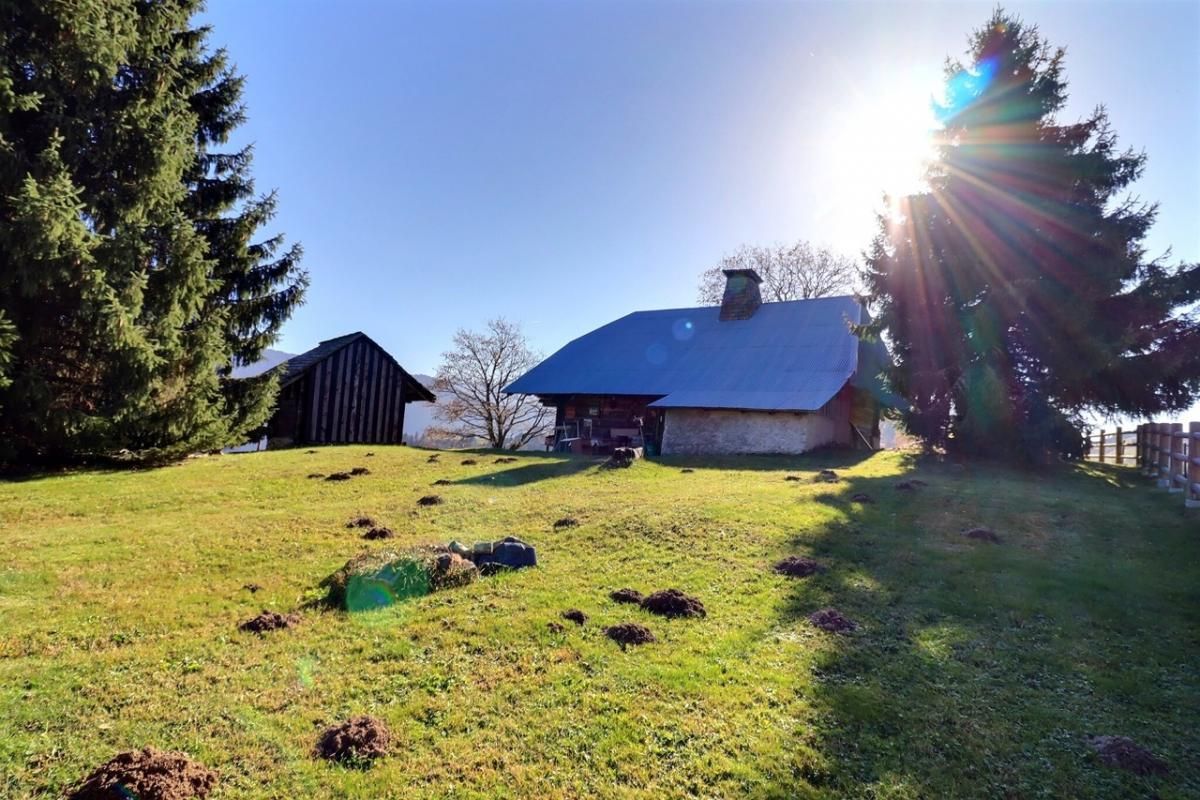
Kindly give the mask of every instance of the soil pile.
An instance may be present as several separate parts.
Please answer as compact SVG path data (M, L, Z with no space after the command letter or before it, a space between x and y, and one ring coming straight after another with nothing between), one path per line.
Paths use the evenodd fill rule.
M691 468L683 468L685 469L681 469L681 474L689 474L694 473L695 470Z
M629 645L638 645L656 642L656 638L648 628L640 624L627 622L607 627L603 630L606 636L621 645L622 649Z
M435 486L447 486L452 485L452 481L445 479L439 479L434 481L432 485Z
M841 480L835 471L828 469L822 469L815 478L816 482L835 483Z
M95 770L68 796L69 800L126 800L132 797L141 800L188 800L205 797L216 785L218 775L179 752L164 752L151 747L140 750L121 753Z
M431 454L427 459L427 463L435 463L440 459L440 454Z
M371 761L388 753L391 742L390 732L382 721L366 715L361 715L329 728L322 733L317 743L316 752L319 757L345 764L357 766L368 766Z
M353 476L358 476L371 474L368 468L361 466L355 467L350 470L350 474Z
M469 584L475 581L479 575L479 571L475 563L455 553L442 552L435 555L430 566L430 584L435 591Z
M309 479L320 479L326 476L322 473L311 473L306 476Z
M574 517L564 517L554 522L553 527L555 530L559 530L567 528L576 527L579 523Z
M643 595L638 591L631 588L621 588L610 593L610 599L618 603L639 604L643 601Z
M999 543L1000 539L996 533L989 528L981 527L975 527L964 532L964 536L972 540L993 543Z
M642 600L640 605L645 610L658 615L672 618L685 617L706 617L706 611L701 601L676 589L667 589L653 593Z
M901 491L914 491L920 488L927 486L927 483L918 479L912 479L910 480L902 481L895 484L895 489Z
M578 609L570 609L563 612L561 616L565 619L581 626L585 624L588 618L585 613Z
M248 583L243 585L243 589L248 591L253 594L260 590L262 587L255 583Z
M785 481L793 482L797 482L801 480L799 476L789 475L784 478Z
M519 460L515 457L502 457L495 459L494 463L499 464L505 464L514 463Z
M352 519L346 523L346 528L369 528L376 527L377 523L374 519L368 516L359 516Z
M817 611L809 616L810 622L815 626L827 632L834 633L845 633L857 629L857 624L835 609L831 608L826 608Z
M856 493L850 498L854 502L864 504L870 504L874 502L873 498L869 494L863 493Z
M1089 746L1096 752L1099 759L1105 764L1127 770L1143 776L1165 774L1170 770L1166 762L1128 737L1120 736L1095 736L1088 739Z
M465 459L460 463L465 466L472 466L478 463L475 459Z
M426 495L418 499L417 504L420 506L425 507L443 504L443 499L438 495Z
M326 476L325 481L345 481L350 480L351 476L348 472L335 472Z
M362 537L367 540L377 540L394 538L395 534L391 529L385 526L371 527Z
M271 631L289 628L299 624L301 618L298 614L294 613L285 615L265 610L257 616L240 624L239 629L244 631L262 634Z
M788 556L775 564L774 571L779 574L791 577L807 577L823 571L824 567L816 560L806 556Z

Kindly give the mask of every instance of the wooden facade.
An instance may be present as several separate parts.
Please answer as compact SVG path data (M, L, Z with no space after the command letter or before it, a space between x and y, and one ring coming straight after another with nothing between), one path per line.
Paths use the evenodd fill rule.
M269 446L335 443L363 443L398 444L403 441L404 404L418 400L433 401L434 395L402 368L385 350L364 334L357 333L324 342L315 349L285 362L276 411L268 426Z

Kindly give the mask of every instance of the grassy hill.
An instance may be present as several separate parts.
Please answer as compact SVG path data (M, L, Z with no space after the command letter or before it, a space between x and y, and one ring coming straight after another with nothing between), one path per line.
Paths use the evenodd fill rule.
M56 796L116 752L148 745L186 751L221 774L214 798L663 797L1200 797L1200 537L1197 520L1127 470L1082 466L1034 475L990 467L916 466L898 453L638 464L627 470L600 470L591 462L523 453L504 466L482 453L473 467L451 452L433 465L415 448L348 447L206 458L147 472L89 472L0 484L0 797ZM259 637L236 626L264 608L291 612L320 596L319 582L367 544L344 523L363 512L398 531L397 545L520 536L537 547L541 566L358 615L307 606L301 626ZM393 731L396 752L367 771L336 766L311 757L321 727L361 712L382 717ZM1144 778L1100 763L1084 739L1091 734L1129 735L1170 762L1170 775ZM704 619L665 620L607 598L620 587L682 589L704 601ZM650 626L659 642L622 651L600 629L627 619ZM775 575L770 566L789 553L815 556L829 569L801 581ZM846 637L819 632L806 617L834 605L861 626ZM340 484L305 476L366 465L372 473ZM586 611L587 625L549 628L568 607ZM961 531L982 524L996 530L1000 544L971 541ZM435 490L445 504L417 509L416 499ZM823 466L838 470L837 484L813 480ZM913 492L894 488L912 477L927 483ZM555 531L555 519L576 517L579 526Z

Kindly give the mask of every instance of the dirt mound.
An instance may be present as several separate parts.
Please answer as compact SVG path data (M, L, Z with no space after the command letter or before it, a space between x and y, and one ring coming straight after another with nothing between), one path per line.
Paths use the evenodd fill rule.
M314 449L310 449L305 451L305 454L316 454L318 451Z
M479 570L475 563L455 553L438 553L434 559L429 569L431 587L436 590L466 585L476 580L479 575Z
M994 543L999 543L1000 539L998 535L989 528L981 527L975 527L964 532L964 536L973 540Z
M1121 736L1096 736L1088 738L1087 743L1096 752L1099 759L1105 764L1127 770L1139 775L1157 775L1169 772L1169 766L1165 761L1127 737Z
M909 479L911 480L902 481L895 484L894 489L901 491L914 491L929 485L925 482L918 479Z
M391 740L390 732L382 721L370 716L361 715L326 729L319 738L315 752L319 757L353 766L368 766L373 759L387 755Z
M427 459L427 463L435 463L440 459L440 454L431 454Z
M350 480L351 476L348 472L336 472L328 475L325 479L327 481L345 481Z
M834 608L826 608L817 611L809 616L809 621L814 625L822 630L833 633L843 633L852 631L857 628L857 624Z
M248 583L243 585L243 589L248 591L253 594L260 590L262 587L255 583Z
M371 528L377 526L377 522L372 518L368 516L359 516L352 519L346 523L346 528Z
M631 588L621 588L610 593L609 598L618 603L639 604L643 601L643 595L638 591Z
M628 645L637 645L656 642L656 638L648 628L640 624L626 622L604 628L604 632L606 636L621 645L623 650Z
M504 464L515 463L519 460L515 457L502 457L495 459L494 463L499 464Z
M571 517L565 517L559 519L553 523L553 528L556 530L575 527L579 524L575 518Z
M684 468L682 469L681 470L681 474L689 474L694 473L695 470L691 468Z
M68 796L69 800L126 800L131 797L143 800L188 800L205 797L216 785L217 774L192 760L182 753L161 751L150 746L138 751L123 752L96 769Z
M444 500L438 495L426 495L418 499L417 505L425 507L443 504Z
M852 503L853 502L864 504L872 504L874 501L870 494L862 493L857 493L851 496Z
M585 624L588 618L585 613L578 609L570 609L562 613L562 618L573 622L581 626Z
M798 476L792 475L788 475L783 479L786 481L793 482L797 482L802 479Z
M306 476L309 479L320 479L326 476L322 473L311 473Z
M368 452L364 454L364 457L372 457L376 456L374 452Z
M299 624L301 618L299 614L293 613L285 615L265 610L257 616L240 624L239 629L244 631L262 634L271 631L289 628Z
M464 459L461 463L461 465L468 466L472 466L478 464L477 460L473 459Z
M819 472L814 480L817 482L834 483L838 482L840 478L835 471L828 469L824 469Z
M775 564L774 571L779 574L791 577L808 577L823 571L824 567L816 560L806 556L788 556Z
M706 616L706 611L701 601L676 589L667 589L652 593L641 601L641 607L651 613L672 618L683 617L701 617Z
M370 470L368 468L361 466L351 468L350 475L355 476L367 475L370 474Z
M552 620L551 622L547 623L547 627L551 632L556 634L565 632L565 627L561 624Z
M431 484L434 486L447 486L452 485L452 481L445 479L438 479Z
M370 540L390 539L395 537L394 531L385 526L380 526L369 529L362 537L363 539Z

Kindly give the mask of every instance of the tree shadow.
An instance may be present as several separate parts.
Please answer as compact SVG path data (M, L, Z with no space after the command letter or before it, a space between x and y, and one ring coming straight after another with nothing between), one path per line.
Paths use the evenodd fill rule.
M1171 568L1171 554L1137 549L1138 568L1108 567L1105 554L1089 552L1095 521L1065 522L1046 539L1038 527L1056 520L1064 492L1070 501L1109 493L1111 487L1149 485L1134 472L1068 465L1030 475L991 465L923 464L902 476L845 478L803 501L821 503L833 514L817 528L799 532L775 556L810 554L826 567L809 578L788 579L775 630L793 631L818 649L809 685L800 690L814 724L799 733L791 770L797 781L833 795L916 797L1151 796L1171 786L1182 792L1200 782L1200 775L1185 772L1190 748L1166 709L1181 704L1193 713L1200 710L1180 684L1187 681L1164 647L1160 625L1192 645L1185 611L1168 620L1155 613L1178 607L1177 589L1198 575L1194 561L1161 587L1154 574ZM1129 735L1182 768L1165 778L1139 776L1099 764L1086 745L1086 735ZM860 625L848 635L823 633L809 622L810 613L834 606ZM999 545L967 538L962 531L982 524L998 528ZM1152 494L1131 492L1131 519L1156 508ZM798 796L797 786L779 785L769 796Z
M565 477L601 467L602 460L579 456L548 456L536 456L536 463L527 463L452 481L453 485L482 486L508 488L513 488L541 481ZM483 451L480 455L494 454L495 451ZM520 457L518 461L526 461L528 457Z
M823 448L798 455L668 455L656 456L648 460L667 466L700 470L708 469L726 471L812 471L822 469L850 468L874 456L872 451L843 448Z

